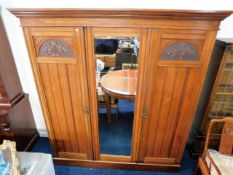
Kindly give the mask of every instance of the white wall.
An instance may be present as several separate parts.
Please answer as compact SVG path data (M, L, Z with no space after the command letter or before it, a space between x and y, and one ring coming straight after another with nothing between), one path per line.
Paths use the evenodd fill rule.
M183 9L206 10L233 10L233 1L231 0L194 0L138 0L117 0L113 1L105 0L0 0L0 4L7 8L129 8L162 9Z
M130 8L153 9L179 9L202 10L233 10L233 1L227 0L184 0L132 0L117 0L113 1L105 0L42 0L0 0L0 6L7 8ZM18 71L23 88L26 93L29 93L30 101L35 120L38 130L42 136L46 136L46 130L41 108L31 68L23 34L20 24L18 19L7 11L4 9L1 11L5 26L10 43L13 53ZM217 37L221 39L227 41L233 41L233 14L228 18L221 23L220 30Z
M221 22L220 29L218 33L217 38L221 40L226 42L233 43L233 15L231 15L231 16L227 18L223 21Z
M29 99L34 116L36 124L37 127L40 132L41 135L46 134L45 125L39 100L38 95L35 84L29 59L23 34L22 27L21 29L19 20L10 13L4 9L1 10L3 20L7 34L11 47L20 79L24 92L28 93L29 95Z

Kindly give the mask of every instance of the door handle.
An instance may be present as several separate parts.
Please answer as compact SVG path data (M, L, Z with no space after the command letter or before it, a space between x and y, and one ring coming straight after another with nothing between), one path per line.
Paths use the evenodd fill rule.
M144 108L143 111L143 117L146 118L148 117L149 113L147 108Z
M89 115L89 109L86 105L86 107L84 107L84 113L88 115Z

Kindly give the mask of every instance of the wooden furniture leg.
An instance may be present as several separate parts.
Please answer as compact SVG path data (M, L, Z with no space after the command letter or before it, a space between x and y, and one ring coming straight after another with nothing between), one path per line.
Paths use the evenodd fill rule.
M115 99L115 103L117 104L116 113L116 120L119 120L119 112L118 99Z
M196 170L195 175L198 175L199 171L198 170L200 169L202 175L209 175L209 171L207 166L205 162L202 158L199 158L198 164Z
M200 160L199 159L201 158L199 158L197 164L194 174L194 175L198 175L200 168Z
M107 98L107 118L108 122L111 122L111 96L107 95L106 94Z

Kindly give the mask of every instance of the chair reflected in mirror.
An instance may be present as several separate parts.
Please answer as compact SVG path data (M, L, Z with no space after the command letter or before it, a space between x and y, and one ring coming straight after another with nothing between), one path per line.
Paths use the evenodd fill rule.
M100 85L102 83L100 82L101 76L101 70L102 72L104 70L104 66L105 64L102 60L96 59L96 80L97 94L97 98L98 104L97 102L99 112L104 109L107 110L107 98L108 98L102 89ZM119 118L119 112L118 103L118 99L112 98L111 99L111 109L114 109L115 111L117 121ZM111 122L111 119L108 118L108 122ZM111 69L110 70L111 72Z

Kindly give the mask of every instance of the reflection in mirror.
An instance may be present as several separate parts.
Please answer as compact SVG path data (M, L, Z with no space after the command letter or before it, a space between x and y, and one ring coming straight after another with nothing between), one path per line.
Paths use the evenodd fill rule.
M131 153L131 147L134 112L134 101L136 93L138 60L138 54L140 43L139 38L127 37L119 37L115 38L111 37L95 38L95 49L96 71L97 102L98 106L99 128L100 152L102 154L121 155L125 155L129 156Z

